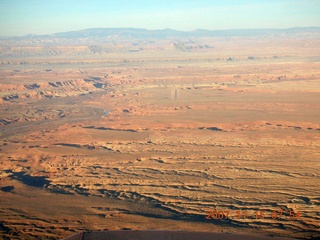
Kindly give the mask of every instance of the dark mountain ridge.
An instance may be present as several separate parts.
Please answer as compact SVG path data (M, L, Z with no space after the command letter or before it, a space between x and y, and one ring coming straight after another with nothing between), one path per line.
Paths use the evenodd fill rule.
M47 35L29 35L18 37L7 37L4 39L27 39L25 38L34 39L61 38L71 39L86 38L107 38L130 39L164 39L174 37L258 37L275 36L273 37L282 36L291 36L311 34L315 34L320 35L320 27L295 27L297 28L279 29L241 29L219 30L215 30L197 29L193 31L179 31L167 28L168 29L156 30L150 30L139 28L92 28L76 31L61 32Z

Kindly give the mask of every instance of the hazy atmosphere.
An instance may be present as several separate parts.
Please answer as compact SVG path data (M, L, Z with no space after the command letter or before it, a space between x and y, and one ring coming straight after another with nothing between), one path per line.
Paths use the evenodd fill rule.
M45 34L90 28L115 28L126 27L153 29L161 29L168 28L187 31L198 29L209 29L209 30L255 28L284 28L299 27L320 26L320 1L316 0L215 0L164 0L160 1L152 0L87 0L57 0L53 1L45 0L9 0L0 0L0 36L17 36L29 34Z
M97 239L164 240L168 239L201 240L320 240L320 235L320 45L320 0L158 0L109 0L0 0L0 239L49 239L78 240Z

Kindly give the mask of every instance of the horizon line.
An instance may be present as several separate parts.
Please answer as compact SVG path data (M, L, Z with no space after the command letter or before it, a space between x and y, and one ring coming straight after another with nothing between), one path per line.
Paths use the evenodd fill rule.
M236 28L216 29L212 29L198 28L191 30L177 30L173 28L150 29L146 28L134 27L98 27L86 28L75 30L60 31L56 32L42 34L38 34L32 33L21 35L0 35L0 38L15 38L33 36L49 36L57 34L73 32L78 32L90 30L107 29L126 29L137 30L158 31L163 31L168 30L185 33L189 33L201 30L202 31L209 31L214 32L212 31L220 32L227 31L248 30L283 30L298 29L319 28L320 28L320 24L319 26L297 27L299 26L284 28Z

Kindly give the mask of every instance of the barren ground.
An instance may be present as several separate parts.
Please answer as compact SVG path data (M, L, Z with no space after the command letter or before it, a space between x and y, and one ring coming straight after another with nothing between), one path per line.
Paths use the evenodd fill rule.
M232 39L226 42L221 39L205 39L213 48L186 51L176 46L150 48L143 52L90 54L77 56L68 54L54 57L21 55L9 58L2 52L0 71L0 237L13 239L62 238L83 230L160 229L247 233L298 238L320 237L320 123L320 81L319 40L290 39L274 40ZM228 219L207 219L207 211L229 212ZM18 52L36 51L20 48ZM242 217L245 210L248 217Z

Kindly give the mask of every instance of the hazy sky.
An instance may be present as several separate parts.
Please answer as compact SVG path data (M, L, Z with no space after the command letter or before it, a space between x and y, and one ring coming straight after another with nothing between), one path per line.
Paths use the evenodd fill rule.
M320 0L0 0L0 36L16 36L30 34L44 34L74 30L79 30L88 28L105 27L115 28L120 27L128 27L154 29L172 28L178 30L193 30L198 28L215 30L222 29L257 28L282 28L316 26L320 26Z

